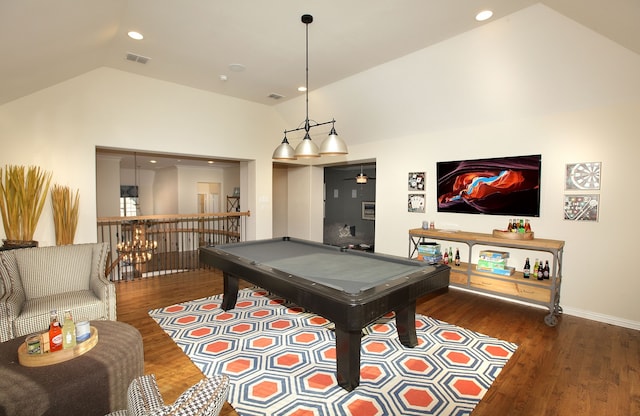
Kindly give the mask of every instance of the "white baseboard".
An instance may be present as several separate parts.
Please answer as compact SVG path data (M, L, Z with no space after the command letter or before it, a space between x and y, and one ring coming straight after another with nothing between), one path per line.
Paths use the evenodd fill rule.
M563 307L563 311L565 314L579 317L596 321L636 330L640 330L640 322L636 321L627 320L622 318L617 317L593 312L569 307Z
M591 320L610 324L622 327L636 330L640 330L640 322L625 319L617 317L580 309L568 307L562 305L563 314L565 314ZM528 306L548 310L548 308L544 306L514 299L468 289L455 286L449 286L450 288L477 294Z

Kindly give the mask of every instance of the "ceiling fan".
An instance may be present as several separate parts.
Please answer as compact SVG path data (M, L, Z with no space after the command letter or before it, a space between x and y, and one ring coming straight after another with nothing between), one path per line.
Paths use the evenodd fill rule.
M360 173L355 176L356 183L359 184L365 184L370 180L374 180L377 178L373 177L369 177L368 175L364 174L362 166L361 167ZM345 180L352 180L355 178L351 177L349 178L345 178Z

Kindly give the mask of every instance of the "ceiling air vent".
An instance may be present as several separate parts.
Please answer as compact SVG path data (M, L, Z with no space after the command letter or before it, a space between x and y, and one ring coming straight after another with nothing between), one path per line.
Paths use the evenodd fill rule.
M133 53L129 52L125 55L127 60L143 64L146 64L151 58L140 55Z
M268 95L268 98L275 99L273 100L278 100L282 98L284 98L284 96L276 93L272 93Z

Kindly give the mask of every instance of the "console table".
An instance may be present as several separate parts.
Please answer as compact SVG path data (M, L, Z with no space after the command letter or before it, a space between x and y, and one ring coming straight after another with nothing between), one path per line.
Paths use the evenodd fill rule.
M547 307L550 313L544 317L546 325L553 326L557 325L557 316L563 312L560 303L560 291L562 279L562 258L565 241L546 239L516 240L500 238L489 234L461 231L449 231L417 228L409 230L409 258L415 257L419 244L428 241L445 241L462 243L468 247L468 260L457 266L451 264L450 285L484 293L492 294ZM538 280L533 277L525 280L521 271L516 271L512 276L505 276L477 270L473 259L477 259L480 250L479 246L486 247L502 247L530 251L532 259L545 252L551 257L551 267L549 280Z

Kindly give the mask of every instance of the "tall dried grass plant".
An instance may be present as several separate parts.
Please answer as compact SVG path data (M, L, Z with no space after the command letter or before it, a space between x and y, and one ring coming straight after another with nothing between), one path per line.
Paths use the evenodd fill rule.
M29 167L10 165L5 167L5 172L0 167L0 212L7 241L32 241L48 192L51 179L51 173L43 170L36 166Z
M79 192L77 189L74 195L70 188L66 186L54 185L51 193L53 214L55 230L56 245L66 245L73 244L77 227L78 220L79 200Z

